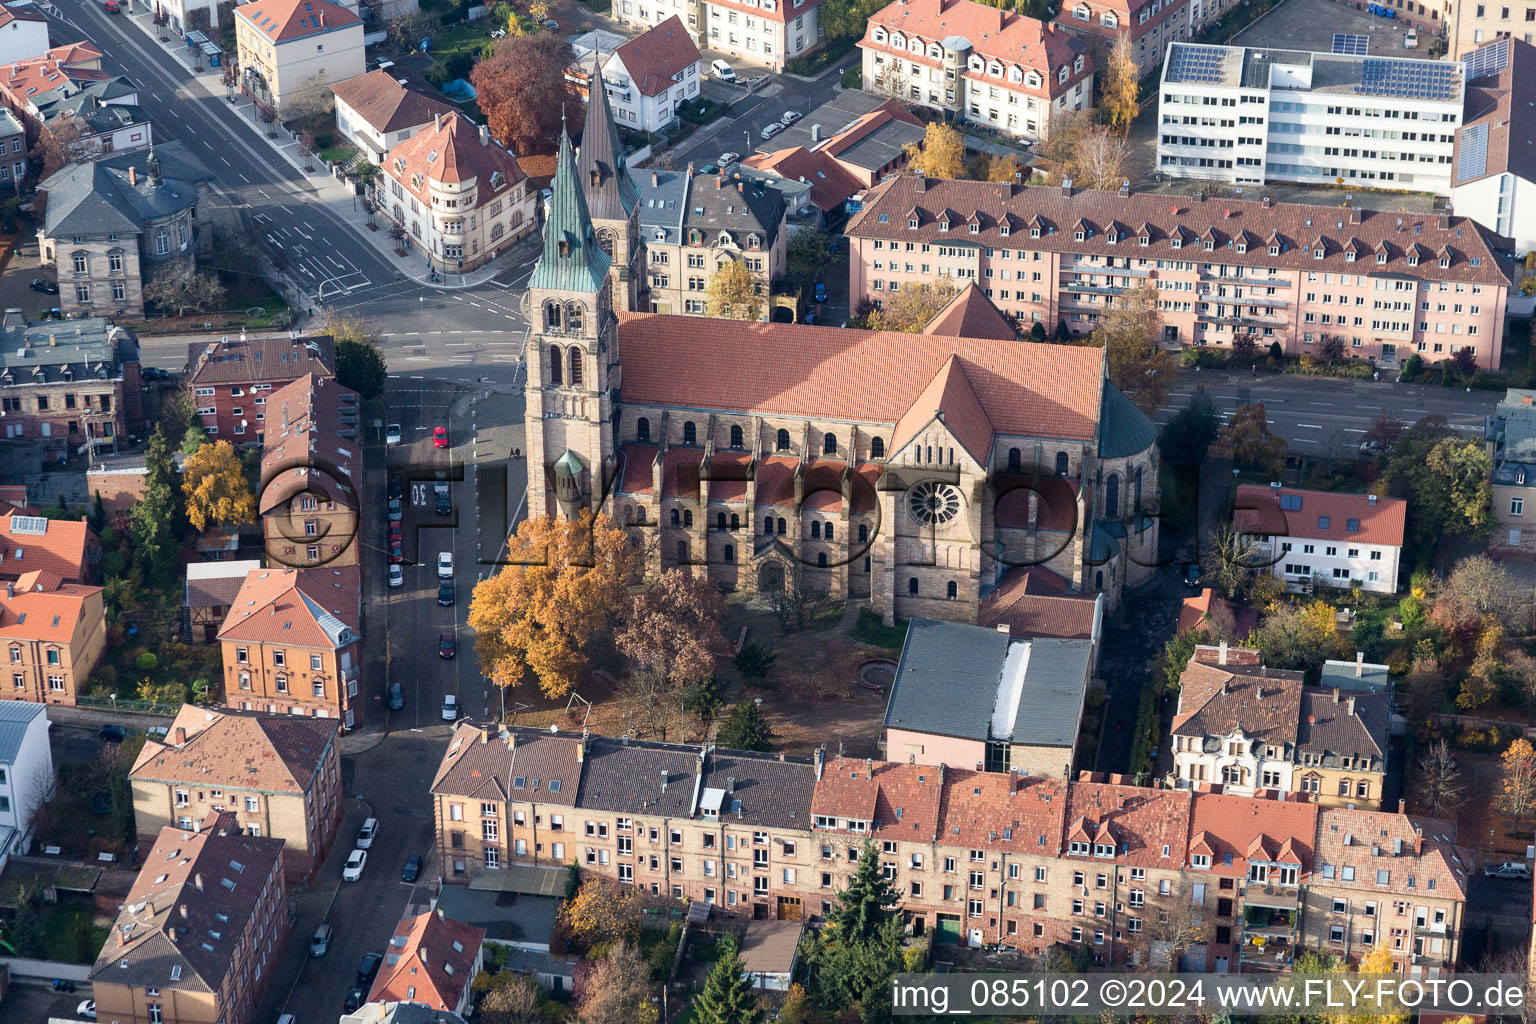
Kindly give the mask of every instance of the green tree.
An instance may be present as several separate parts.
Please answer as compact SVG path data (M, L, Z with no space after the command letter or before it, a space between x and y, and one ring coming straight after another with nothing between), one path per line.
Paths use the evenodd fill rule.
M743 260L729 259L724 262L710 279L706 291L706 301L709 315L716 318L738 320L757 320L762 312L762 301L758 282Z
M878 1003L884 996L883 989L892 974L902 967L902 926L897 909L901 897L884 877L873 842L866 842L859 856L858 868L828 914L826 927L816 936L807 954L809 990L821 1006L838 1011L872 998Z
M1048 339L1048 333L1042 322L1036 321L1032 326L1030 330L1031 340L1037 343L1045 343Z
M1165 462L1173 466L1196 467L1202 463L1211 444L1217 438L1220 428L1219 418L1213 402L1202 388L1197 390L1193 398L1165 425L1159 438L1159 450Z
M827 915L828 924L836 928L839 941L846 943L868 943L878 941L885 927L899 918L897 909L901 896L884 876L879 860L878 851L872 841L867 841L860 852L858 866L846 889L839 893L834 905Z
M1408 530L1413 544L1421 550L1430 550L1446 535L1461 535L1473 540L1486 539L1492 528L1490 462L1482 443L1448 436L1441 417L1426 417L1403 434L1384 463L1383 481L1391 493L1408 499Z
M692 1003L693 1020L701 1024L759 1024L764 1018L764 1013L744 972L745 968L735 941L727 938L719 944L719 957L706 978L703 991Z
M741 701L733 707L731 713L717 731L716 744L723 749L766 751L772 750L772 741L775 735L756 703L752 701Z
M169 446L163 433L158 429L152 434L146 454L146 479L143 497L130 510L130 533L134 546L135 567L147 580L157 584L167 582L174 568L179 549L176 526L182 516L176 470L170 456Z
M1266 665L1273 668L1301 670L1313 675L1320 669L1325 659L1343 657L1343 639L1337 626L1337 608L1324 601L1315 601L1305 605L1285 604L1273 609L1254 635Z
M832 235L819 231L804 230L791 235L786 246L786 270L791 277L806 281L817 279L832 262L830 250L834 240Z
M374 343L348 339L335 342L338 383L355 390L363 399L375 399L383 394L387 371L386 359Z
M1190 630L1178 635L1166 643L1164 652L1159 661L1159 667L1163 675L1167 689L1172 692L1178 691L1182 674L1197 646L1210 643L1212 638L1208 632L1203 630Z

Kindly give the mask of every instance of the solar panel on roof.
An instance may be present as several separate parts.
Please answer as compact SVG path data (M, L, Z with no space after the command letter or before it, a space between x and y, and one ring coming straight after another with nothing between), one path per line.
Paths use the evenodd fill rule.
M1335 33L1333 36L1332 49L1333 54L1352 55L1365 55L1368 50L1368 37L1364 35L1341 33Z
M1483 175L1487 166L1487 147L1490 127L1485 123L1471 126L1464 129L1457 149L1457 183L1470 181Z

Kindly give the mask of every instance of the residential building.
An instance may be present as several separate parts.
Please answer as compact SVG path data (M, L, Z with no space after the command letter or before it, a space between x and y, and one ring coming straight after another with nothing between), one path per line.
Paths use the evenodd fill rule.
M1320 811L1315 866L1303 907L1302 929L1307 946L1355 965L1383 945L1391 951L1395 970L1408 978L1438 978L1454 972L1462 958L1461 938L1474 851L1458 843L1457 823L1396 813L1335 808Z
M688 99L698 96L702 76L699 50L678 16L673 15L620 46L602 65L601 73L615 118L629 130L659 133L676 119L678 110Z
M805 926L802 920L776 921L763 920L749 923L742 937L740 952L744 975L753 988L763 991L776 991L787 992L790 987L798 959L798 950Z
M1071 5L1064 4L1052 22L1057 28L1082 38L1098 54L1108 54L1123 40L1129 40L1140 78L1145 78L1159 69L1170 44L1189 38L1198 33L1201 26L1194 24L1197 8L1207 20L1218 16L1216 8L1231 6L1236 0L1210 0L1202 4L1194 0L1076 0Z
M458 112L437 116L431 124L391 148L376 188L380 209L389 219L406 231L406 236L437 270L459 273L477 268L535 227L535 194L515 156L491 139L488 127L475 125Z
M1536 391L1510 388L1485 423L1485 445L1491 462L1492 508L1495 524L1487 547L1494 558L1527 560L1536 558L1536 529L1527 525L1525 510L1528 504L1536 518Z
M143 279L168 264L184 270L212 251L212 230L203 226L207 213L207 189L214 178L211 171L191 155L183 143L172 143L155 149L130 151L67 165L38 185L49 196L44 222L38 236L42 260L58 268L60 309L66 317L101 316L143 317Z
M242 92L280 112L287 99L307 87L345 81L365 73L364 23L355 10L324 0L260 0L235 8L235 27Z
M1203 587L1198 596L1183 598L1176 633L1181 634L1192 631L1208 631L1214 639L1236 640L1246 638L1258 624L1259 614L1257 610L1244 607L1223 597L1215 587Z
M125 77L82 83L77 91L49 95L49 100L36 104L43 126L54 128L67 124L79 134L68 144L69 153L76 159L84 159L103 154L149 148L154 145L153 125L149 112L138 104L138 91Z
M195 409L205 430L215 439L226 439L238 446L262 445L265 437L267 399L302 377L334 378L336 364L333 338L329 335L300 336L295 332L284 335L224 337L217 342L189 342L185 384L193 393Z
M47 16L41 9L31 6L5 7L0 10L0 65L11 65L44 55L50 48Z
M1310 52L1251 47L1174 43L1163 67L1159 97L1158 170L1171 177L1215 180L1243 186L1282 181L1449 194L1457 129L1463 114L1463 76L1457 64L1425 59Z
M821 44L818 12L820 0L699 0L696 4L676 0L617 0L611 15L620 22L643 29L659 25L674 17L686 18L687 30L697 44L746 64L776 72L783 71L790 60L807 55Z
M1388 690L1347 690L1325 686L1307 686L1302 689L1296 748L1298 766L1294 773L1297 790L1324 807L1343 807L1376 810L1381 807L1387 767L1391 698Z
M185 632L191 643L214 643L249 573L262 568L260 560L193 562L187 565L183 601Z
M1502 320L1510 287L1524 274L1502 239L1468 218L1447 214L1413 214L1247 200L1098 191L900 177L869 189L846 229L850 244L850 301L879 300L904 284L948 277L961 284L974 281L1021 324L1041 323L1048 331L1063 323L1074 336L1089 333L1118 296L1144 283L1156 288L1164 344L1227 345L1239 334L1252 335L1262 348L1276 342L1291 356L1309 352L1324 335L1346 338L1346 352L1391 368L1414 352L1433 363L1472 347L1480 367L1497 368L1501 355Z
M1006 627L992 628L914 618L909 625L885 713L884 751L890 759L931 766L945 765L1050 778L1071 776L1091 673L1092 642L1049 638L1012 640Z
M24 576L39 571L56 576L61 582L86 584L96 582L100 553L99 540L84 520L53 520L45 517L28 515L13 507L0 512L0 580L17 581Z
M0 191L15 191L27 177L29 173L27 159L28 149L25 130L21 122L9 109L0 108L0 155Z
M1249 797L1262 791L1284 793L1299 789L1294 783L1304 673L1263 667L1258 650L1230 647L1224 640L1218 647L1198 646L1180 678L1180 691L1171 727L1175 784L1182 789L1220 783L1222 792Z
M283 839L283 869L290 882L312 880L334 843L344 809L335 719L239 712L184 705L161 740L148 739L129 774L136 824L141 840L151 840L167 827L194 832L221 814L234 814L236 828L248 835Z
M390 149L431 125L439 116L456 114L452 106L415 90L393 77L387 69L378 69L331 85L336 100L335 116L338 131L369 156L372 162L382 166Z
M1397 592L1407 502L1402 499L1363 494L1317 491L1249 484L1237 488L1233 525L1244 560L1267 569L1291 589L1305 592L1317 587L1349 588L1358 580L1368 592L1392 594Z
M1481 47L1502 38L1517 39L1526 43L1536 43L1536 4L1529 0L1511 0L1507 3L1472 0L1446 0L1444 20L1449 60L1461 60ZM1400 5L1404 0L1393 0L1394 5Z
M927 126L900 102L860 90L844 90L812 110L767 144L758 147L759 153L799 148L831 158L862 187L868 187L908 164L908 146L922 144Z
M1051 24L969 0L898 0L869 18L866 36L859 44L863 54L863 81L870 92L930 107L1032 143L1050 136L1056 122L1067 113L1092 108L1095 65L1085 42Z
M135 454L111 455L95 455L86 470L86 492L95 500L99 495L104 510L109 516L119 513L126 513L144 497L147 480L147 455L142 451ZM186 456L178 451L171 456L178 472Z
M1117 596L1151 571L1158 521L1140 513L1157 495L1155 429L1106 378L1102 350L660 315L610 313L612 259L598 241L567 140L561 147L543 250L529 283L536 332L531 337L526 402L528 456L535 484L529 495L530 516L602 507L644 543L652 572L683 565L739 592L770 593L787 588L839 597L869 597L880 615L975 621L981 593L1014 564L1046 564L1084 594ZM667 180L654 201L720 211L732 223L752 218L738 209L746 195L709 176ZM707 264L711 237L655 240L644 208L636 207L649 256L677 254ZM772 349L779 360L811 369L793 385L739 354ZM709 412L699 407L698 373L718 365L737 368L724 379L711 372ZM618 399L616 351L624 351L622 399ZM871 367L879 367L880 389L867 387Z
M1449 193L1454 210L1513 240L1518 251L1536 250L1536 145L1536 130L1526 118L1516 116L1518 102L1536 93L1536 48L1527 41L1503 38L1467 55L1462 72L1467 84L1464 118L1456 136L1456 159ZM1536 16L1536 3L1526 9Z
M218 636L224 662L223 701L227 707L270 714L337 718L348 731L360 724L366 703L360 698L360 639L357 626L357 568L329 565L319 569L264 569L249 573Z
M787 182L800 182L809 184L809 202L817 212L813 226L816 230L835 231L847 216L848 200L862 188L859 181L851 175L832 157L824 153L810 151L801 146L747 157L740 166L763 172L769 179L781 179Z
M0 409L4 414L4 437L39 441L48 460L88 453L115 453L120 437L145 429L138 342L129 330L96 317L77 319L66 323L55 320L29 324L20 309L7 309L0 324L4 346L0 353Z
M282 840L242 834L230 813L217 816L195 832L163 828L126 898L90 976L98 1018L126 1024L252 1024L289 935L290 919L282 870Z
M341 1015L339 1024L467 1024L466 1020L457 1014L434 1009L424 1004L403 1002L383 1003L368 1002L351 1013Z
M741 261L755 279L756 294L761 297L758 319L768 321L771 311L771 284L783 274L787 237L785 222L788 206L779 190L764 182L729 178L724 171L710 175L696 175L691 167L683 171L653 171L648 182L641 178L640 235L645 248L646 274L638 300L648 312L706 315L709 288L716 274L733 262Z
M440 908L400 920L368 997L370 1003L421 1003L435 1010L467 1015L473 1001L471 983L483 966L483 945L486 930L451 919Z
M81 41L47 49L42 53L12 62L6 61L0 71L0 101L26 125L29 141L34 141L47 120L45 110L55 102L73 95L88 84L103 82L115 82L132 91L124 79L113 76L102 68L103 52L90 42Z
M24 855L30 852L33 837L32 830L36 813L54 793L54 768L49 740L50 723L45 708L38 704L20 700L0 699L0 870L12 854Z
M73 706L103 654L107 642L103 588L61 581L59 574L48 570L33 570L6 584L0 602L0 644L6 648L10 685L0 689L6 699Z
M362 468L359 429L359 401L357 393L336 383L331 377L311 371L266 395L267 430L263 431L262 478L272 482L261 490L258 505L268 562L295 568L354 566L359 565L359 483Z

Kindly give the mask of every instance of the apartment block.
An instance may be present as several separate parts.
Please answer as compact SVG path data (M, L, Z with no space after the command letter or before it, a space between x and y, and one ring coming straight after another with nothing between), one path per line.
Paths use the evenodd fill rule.
M1171 727L1175 784L1182 788L1220 782L1225 793L1250 797L1261 790L1287 792L1294 788L1297 735L1303 685L1303 672L1264 668L1258 650L1230 647L1224 642L1218 647L1198 646L1180 678L1180 691Z
M261 490L258 504L268 563L294 568L357 566L359 561L361 447L358 394L326 376L311 372L266 395L266 412L270 417L263 437L262 478L270 483Z
M198 832L204 823L226 813L234 815L236 826L246 835L282 838L285 877L294 882L311 879L332 847L344 808L337 739L339 726L334 719L224 711L184 705L162 741L148 740L129 775L140 839L153 839L164 827Z
M473 979L482 971L485 930L448 918L441 908L427 912L402 919L397 926L367 1000L371 1004L414 1003L434 1010L463 1015L471 1012Z
M1392 368L1413 352L1434 363L1470 347L1483 368L1499 366L1504 311L1510 287L1524 275L1503 240L1472 220L1450 214L1414 214L1248 200L1137 194L1126 187L1114 192L903 177L873 187L849 223L851 301L880 300L907 283L974 282L1022 323L1063 324L1072 335L1084 335L1128 290L1145 284L1156 289L1165 345L1229 345L1237 335L1251 335L1264 348L1277 341L1292 356L1314 350L1324 335L1344 339L1346 353Z
M105 650L107 635L103 587L63 582L59 574L49 570L35 570L0 585L0 647L4 647L10 685L0 686L0 696L10 700L73 706Z
M55 781L54 767L49 740L50 722L43 707L35 703L12 700L0 700L0 871L12 853L24 855L31 851L33 836L32 831L36 813L54 793Z
M3 349L0 353L0 410L4 419L4 438L41 441L46 458L116 451L119 436L144 428L138 344L132 333L99 317L29 324L20 309L9 309L3 316Z
M1261 185L1270 180L1450 194L1457 127L1462 119L1464 84L1461 68L1453 63L1424 59L1321 53L1264 48L1175 43L1163 68L1159 98L1158 170L1172 177L1215 180L1237 185Z
M1511 388L1486 421L1484 440L1491 463L1492 507L1495 523L1489 542L1489 552L1496 559L1536 559L1536 528L1528 527L1525 511L1528 504L1536 518L1536 391Z
M192 390L196 411L205 430L216 439L226 439L238 446L257 446L264 442L267 400L274 393L308 374L320 379L335 377L334 341L330 335L300 336L296 332L287 335L223 337L220 341L189 343L185 386Z
M1205 20L1219 16L1218 8L1232 5L1236 0L1213 0L1203 3L1186 0L1079 0L1069 6L1064 3L1052 23L1058 28L1080 37L1098 52L1106 54L1127 38L1140 76L1144 78L1158 70L1170 44L1190 37L1201 29L1195 22L1196 11L1200 10Z
M1460 60L1480 47L1502 38L1509 38L1536 44L1536 3L1531 0L1511 0L1507 3L1496 0L1446 0L1445 27L1450 59ZM1406 0L1393 0L1394 4L1402 4Z
M1404 499L1367 495L1244 484L1237 489L1233 523L1243 562L1267 568L1290 589L1304 592L1323 587L1347 589L1359 582L1370 593L1397 593L1407 503Z
M1469 53L1463 63L1467 89L1466 107L1456 143L1456 159L1450 197L1452 208L1512 240L1519 251L1536 250L1536 128L1527 118L1516 117L1520 102L1536 93L1536 51L1527 32L1525 41L1504 38ZM1526 10L1536 15L1536 3Z
M736 61L781 72L791 59L804 56L820 45L822 34L818 24L818 0L649 0L615 0L611 17L645 31L676 16L686 22L687 31L698 45Z

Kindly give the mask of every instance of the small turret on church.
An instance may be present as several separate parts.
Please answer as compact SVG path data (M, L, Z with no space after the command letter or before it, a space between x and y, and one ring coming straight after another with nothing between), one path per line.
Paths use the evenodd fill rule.
M637 264L641 256L638 229L640 191L624 163L624 153L599 71L593 78L577 160L577 170L599 245L612 259L612 304L615 309L637 311L644 268Z
M609 283L612 261L596 237L568 134L562 131L542 251L528 285L533 322L527 355L526 418L530 517L559 514L574 518L584 508L595 508L603 497L605 476L613 463L612 402L618 383L618 341Z

